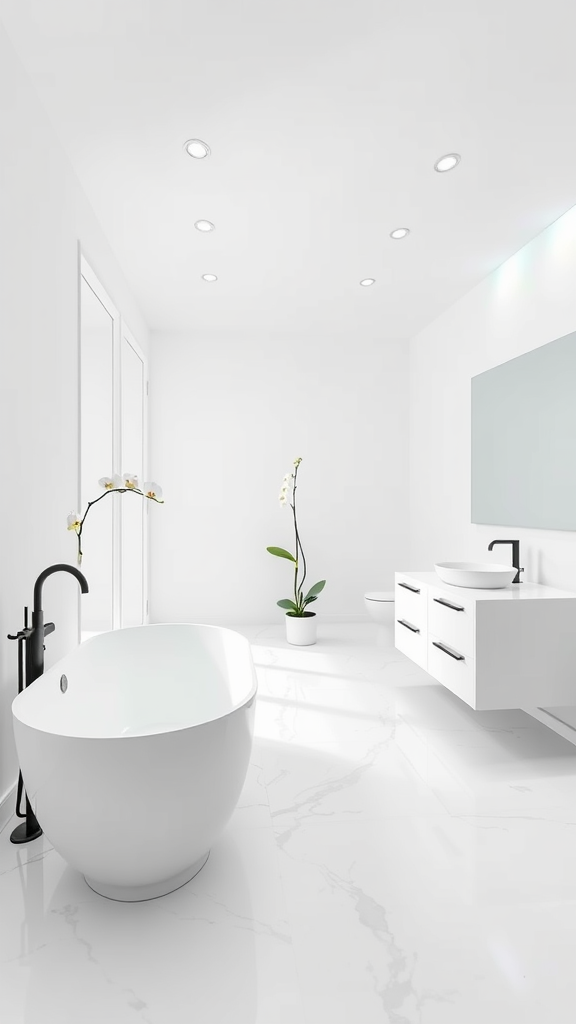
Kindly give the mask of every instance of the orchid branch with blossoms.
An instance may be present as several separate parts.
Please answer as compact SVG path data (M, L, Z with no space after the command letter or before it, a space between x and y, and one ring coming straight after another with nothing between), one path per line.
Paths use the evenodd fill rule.
M303 587L307 572L306 561L300 537L297 520L296 505L297 475L302 460L299 456L293 463L293 469L285 475L282 482L279 500L282 507L289 505L292 510L295 536L295 555L283 548L271 546L267 548L267 552L290 561L294 564L294 599L282 599L277 602L278 606L286 610L288 615L300 617L314 613L306 612L307 605L315 601L325 586L326 580L318 581L305 596Z
M81 538L86 519L92 507L110 494L115 493L132 493L140 496L148 500L163 504L162 488L154 482L146 482L140 487L137 476L129 474L119 475L115 474L110 477L103 477L98 481L100 486L104 489L104 493L95 499L88 502L83 516L76 512L71 512L67 518L67 529L76 533L78 547L77 560L79 566L82 562L83 555Z

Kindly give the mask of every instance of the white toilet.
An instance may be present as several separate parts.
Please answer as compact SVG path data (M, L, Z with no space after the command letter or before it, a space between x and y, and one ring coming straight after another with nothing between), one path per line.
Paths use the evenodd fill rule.
M393 643L394 633L394 592L369 592L364 595L365 606L371 618L380 626L382 631L386 633L387 638Z

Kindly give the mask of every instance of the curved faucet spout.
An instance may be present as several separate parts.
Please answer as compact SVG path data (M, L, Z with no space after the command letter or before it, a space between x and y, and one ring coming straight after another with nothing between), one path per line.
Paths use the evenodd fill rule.
M87 593L89 589L86 578L78 569L71 565L63 563L59 563L46 568L38 577L34 586L32 625L26 644L26 685L28 685L40 676L44 669L44 638L47 632L51 632L55 626L50 629L44 626L44 617L42 605L42 591L45 580L51 575L61 571L66 572L74 576L80 585L82 593Z
M89 588L88 583L83 573L75 567L71 565L63 563L59 563L46 568L38 577L34 586L33 610L35 617L42 613L42 591L45 580L51 575L57 572L63 571L72 575L76 578L80 585L82 593L89 593Z

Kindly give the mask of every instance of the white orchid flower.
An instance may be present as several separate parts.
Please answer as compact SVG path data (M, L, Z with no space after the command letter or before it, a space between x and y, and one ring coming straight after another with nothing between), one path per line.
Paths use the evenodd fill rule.
M163 492L161 486L152 481L143 483L143 492L146 497L157 501L161 501Z
M73 530L77 532L80 528L81 524L81 517L79 513L75 512L71 512L67 517L67 530Z
M279 497L280 506L284 506L288 503L291 496L291 485L283 481Z
M98 482L100 486L106 490L110 490L120 488L124 485L121 477L117 474L113 474L113 475L109 477L105 477L101 478Z
M284 495L287 496L291 491L293 486L294 478L292 472L287 472L282 479L280 495Z
M137 475L135 475L124 473L122 479L122 486L127 489L131 490L135 490L139 489L139 483Z

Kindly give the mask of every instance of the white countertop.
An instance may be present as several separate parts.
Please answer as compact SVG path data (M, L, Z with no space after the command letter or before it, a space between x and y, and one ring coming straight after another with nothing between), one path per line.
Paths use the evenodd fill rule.
M477 589L461 587L450 585L442 581L435 571L417 572L399 572L395 576L409 577L410 579L425 585L441 589L453 595L455 599L459 596L462 601L467 597L476 600L508 600L576 599L576 592L566 591L531 582L522 582L518 584L510 584L503 588L497 589Z

